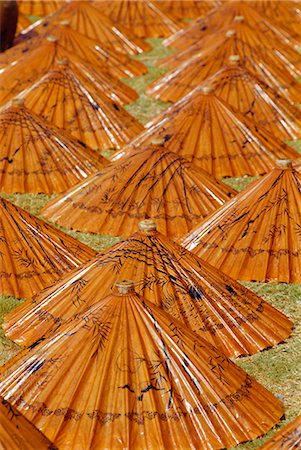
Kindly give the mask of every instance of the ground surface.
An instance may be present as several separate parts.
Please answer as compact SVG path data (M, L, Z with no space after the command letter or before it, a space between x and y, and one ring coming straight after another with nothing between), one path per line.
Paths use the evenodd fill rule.
M300 330L301 316L301 285L244 283L251 289L290 317L295 322L295 329L290 339L275 348L264 351L250 357L241 358L235 361L283 401L285 408L285 418L281 424L273 429L263 438L257 439L250 443L240 445L236 448L240 450L252 450L256 449L279 429L289 422L301 413L300 397L301 387L301 334ZM164 72L156 69L156 61L171 52L162 46L160 39L152 39L148 41L155 47L152 52L136 57L149 66L149 73L145 76L125 81L139 92L140 98L132 104L127 106L127 110L143 123L145 123L165 108L168 104L152 100L144 94L145 87ZM53 196L30 194L17 194L7 195L2 195L35 215L39 216L40 210ZM99 251L116 243L119 239L111 236L95 235L65 231ZM18 346L6 339L1 329L0 332L0 365L19 351ZM22 302L12 297L0 296L0 323L4 316ZM240 190L247 186L254 178L240 178L223 180L236 189Z

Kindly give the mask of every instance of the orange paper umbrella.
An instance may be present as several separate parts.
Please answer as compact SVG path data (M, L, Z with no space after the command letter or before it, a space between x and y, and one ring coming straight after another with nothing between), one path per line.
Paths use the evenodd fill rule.
M118 78L137 76L144 75L147 71L146 66L141 62L133 60L129 56L112 49L104 46L100 46L98 42L87 37L73 30L69 25L69 21L61 21L59 24L45 29L43 33L21 43L13 48L0 57L0 65L4 66L28 56L32 50L42 45L47 37L56 38L58 46L63 48L70 53L76 55L86 62L91 64L97 69L106 69L113 75Z
M291 30L293 30L296 34L300 34L301 15L300 8L300 2L294 1L257 0L249 2L250 6L256 9L261 13L262 13L270 19L284 25Z
M31 298L45 287L51 284L67 271L92 258L97 253L75 239L56 229L2 198L0 199L0 293L20 298Z
M219 1L186 0L153 0L152 2L165 13L176 19L195 18L201 16L214 8L219 5Z
M31 423L14 407L0 396L0 448L4 450L32 450L33 448L41 450L56 450L56 447Z
M85 309L101 300L104 294L109 294L112 284L119 278L133 277L137 291L147 299L151 301L215 346L229 357L236 357L243 354L252 354L264 348L272 346L286 339L291 332L292 324L284 315L253 293L183 248L173 243L156 230L156 225L151 219L139 223L140 230L128 239L101 253L94 259L69 273L37 296L16 309L5 319L4 328L8 337L18 343L27 346L31 345L52 329L68 321Z
M38 80L52 68L56 65L58 60L68 59L75 63L79 62L86 64L86 62L60 45L55 36L49 36L42 44L14 64L7 66L4 70L0 71L0 103L2 105ZM112 80L114 86L116 79L108 65L95 56L95 65L94 69L102 75L107 77L108 81ZM115 72L115 67L112 67L112 71Z
M84 1L73 1L68 3L57 12L37 23L33 30L36 32L42 32L49 26L64 20L68 20L72 29L114 50L128 54L135 54L151 50L151 46L142 39L134 36L132 28L127 29L121 24L114 23L107 17L108 7L107 2L101 2L100 7L97 8L99 2L95 3Z
M206 219L182 240L183 245L229 275L236 279L264 282L271 281L278 282L301 283L301 188L301 176L297 171L292 169L290 161L280 161L275 169L237 195L233 201L229 201Z
M274 39L278 37L279 41L298 48L300 44L300 28L297 33L292 31L290 28L265 16L260 12L251 6L249 2L243 0L241 1L234 1L224 2L220 7L208 12L206 15L195 20L187 29L179 31L164 41L164 45L174 47L178 49L184 49L195 43L201 39L207 34L214 33L226 27L231 27L237 18L243 17L246 24L253 30L264 33L268 39Z
M76 138L80 140L93 149L101 150L111 148L119 149L145 128L118 104L107 97L104 93L87 83L87 79L82 77L79 72L68 66L68 61L62 59L57 66L49 72L28 90L24 91L22 95L25 99L25 104L28 108L60 128L66 129Z
M125 147L111 158L115 160L139 147L147 145L155 139L162 139L165 147L183 156L199 167L218 178L223 177L240 177L246 175L252 176L265 174L274 168L276 160L280 158L290 158L294 159L299 156L297 152L277 138L263 127L257 126L250 118L257 116L252 111L264 111L254 101L255 96L246 96L245 100L250 101L250 110L254 115L248 114L244 115L233 109L213 92L212 88L204 86L196 89L166 110L145 126L149 128L136 137ZM280 114L277 118L274 110L274 117L265 116L271 120L271 128L281 129ZM275 122L279 119L279 125L272 122L273 118ZM301 137L301 120L300 122L299 135ZM243 95L237 98L243 101Z
M52 334L47 336L13 358L1 369L0 382L0 394L9 401L62 450L97 448L102 449L146 448L151 449L220 449L253 439L269 430L283 416L283 408L280 401L224 355L172 317L134 292L132 282L123 281L118 283L119 292L106 297Z
M277 86L278 93L285 96L289 94L293 97L295 102L301 101L300 84L294 77L301 71L299 69L295 71L295 75L291 73L292 66L288 66L277 56L259 48L255 50L238 37L234 30L229 30L223 42L208 47L205 51L201 51L174 69L168 72L150 84L146 91L147 94L155 98L165 101L176 101L202 83L210 76L221 70L228 61L231 55L238 55L242 63L246 68L260 77L269 85L273 87Z
M222 45L227 39L227 34L232 30L237 37L248 46L248 52L254 51L255 52L259 49L264 52L268 52L270 58L276 63L286 66L293 76L300 76L301 56L299 52L291 46L279 40L277 35L268 36L263 32L257 29L254 29L247 25L244 16L237 16L234 20L230 27L226 26L220 30L207 34L195 43L184 49L161 60L160 66L171 68L175 68L196 54L206 50L212 46L216 47ZM301 35L300 42L301 44Z
M46 0L48 1L42 0L18 0L19 11L25 15L40 16L45 16L55 11L65 4L65 0Z
M216 180L204 171L195 167L186 160L161 147L150 145L148 148L107 166L100 172L74 187L51 202L43 209L43 216L68 228L96 233L129 236L136 228L140 220L151 217L157 220L159 230L171 237L181 237L199 221L220 206L230 197L236 194L231 188Z
M118 26L122 25L132 32L136 36L143 38L147 37L151 38L162 37L166 37L180 29L180 28L176 21L170 16L162 11L160 7L154 2L146 0L135 1L129 0L118 0L110 1L105 0L103 1L93 3Z
M27 28L32 24L31 20L24 14L19 11L18 18L17 29L17 33L20 33Z
M296 450L301 448L301 415L277 433L259 449L263 450Z
M61 130L41 119L22 105L25 99L17 99L11 107L4 109L0 112L0 191L10 193L51 193L64 191L90 175L100 170L108 163L99 153L90 149L74 138L68 133Z

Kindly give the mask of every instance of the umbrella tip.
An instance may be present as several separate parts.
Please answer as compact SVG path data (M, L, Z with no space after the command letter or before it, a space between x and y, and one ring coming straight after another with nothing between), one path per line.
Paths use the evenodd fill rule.
M157 229L157 225L155 221L151 219L146 219L142 221L140 221L138 225L140 230L145 232L156 231Z
M70 21L68 20L62 20L58 23L60 23L60 25L65 26L69 26L70 25Z
M62 59L58 59L57 62L58 65L67 65L68 63L68 59L66 58Z
M163 145L164 143L165 142L163 137L161 138L156 138L151 141L151 144L158 145Z
M237 22L243 22L245 18L243 15L238 15L234 17L234 21Z
M116 282L114 286L115 286L120 294L127 294L133 292L135 292L134 286L134 282L131 280L120 280Z
M52 35L51 35L47 37L47 41L52 42L57 42L58 40L58 38L56 36Z
M12 105L24 105L25 101L25 100L26 99L17 97L13 99L12 100Z
M235 30L228 30L226 33L226 37L231 37L235 35L236 34Z
M278 159L280 160L276 160L276 167L280 168L281 169L285 169L292 168L292 160L290 159Z
M230 55L228 59L230 63L231 61L231 63L235 62L235 63L240 61L240 56L236 54L232 55Z
M200 92L204 94L209 94L213 92L214 90L213 86L205 85L206 86L202 86L200 89Z

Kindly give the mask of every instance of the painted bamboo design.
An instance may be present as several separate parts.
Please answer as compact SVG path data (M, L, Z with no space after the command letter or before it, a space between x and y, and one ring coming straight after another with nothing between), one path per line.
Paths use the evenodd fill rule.
M182 240L182 245L218 268L222 268L224 272L235 279L264 282L272 281L276 282L301 283L301 244L300 233L301 225L300 220L301 214L300 207L301 177L299 173L291 167L291 162L280 161L279 166L259 180L255 182L236 196L234 201L229 201L201 223Z
M273 346L287 338L291 332L292 324L288 318L253 293L183 248L169 240L156 230L156 224L151 220L146 220L139 223L140 229L129 238L103 252L92 260L69 273L37 296L32 301L28 301L10 313L5 319L3 327L8 337L23 346L30 346L45 334L67 322L111 292L111 287L120 277L124 279L131 278L135 280L135 287L138 293L161 308L229 357L255 353L265 348Z
M0 197L0 293L16 297L29 299L59 278L66 272L95 256L96 252L72 237L53 227L4 199Z
M62 450L95 448L99 449L146 448L157 449L184 448L213 450L228 447L253 439L269 430L283 416L283 407L280 401L224 355L163 311L133 292L131 282L118 282L119 293L106 297L52 334L37 342L30 348L22 351L1 368L0 383L0 394L10 402Z
M151 217L158 221L158 230L173 238L182 236L198 222L236 193L230 188L194 166L186 160L157 145L152 145L145 149L106 167L96 175L89 178L55 199L44 207L42 213L47 219L60 224L68 228L95 233L108 234L119 236L129 236L135 231L139 221Z

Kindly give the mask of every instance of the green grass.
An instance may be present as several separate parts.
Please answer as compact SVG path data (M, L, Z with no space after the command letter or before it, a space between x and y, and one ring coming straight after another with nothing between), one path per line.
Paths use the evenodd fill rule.
M236 363L246 370L268 389L284 401L286 419L278 426L261 439L257 439L252 442L240 445L236 448L240 450L253 450L257 449L280 428L300 414L301 364L300 366L301 342L300 324L301 320L301 285L275 284L243 283L271 303L291 318L295 324L293 335L284 343L275 347L252 356L237 359ZM135 88L141 95L139 100L127 106L128 111L143 123L147 121L163 110L168 104L154 100L144 94L144 90L146 86L164 72L156 67L156 61L171 52L162 46L160 38L148 40L154 48L151 52L136 57L149 67L149 73L139 78L126 80L127 84ZM1 194L6 198L39 217L42 207L54 196L29 194ZM58 227L98 251L115 244L120 239L111 236L95 235L84 233L71 232ZM19 348L5 337L2 331L0 331L0 365L18 352ZM0 323L4 316L21 303L21 300L6 296L0 296ZM258 177L245 177L243 178L227 178L222 181L239 191L243 189ZM297 146L301 152L300 141Z

